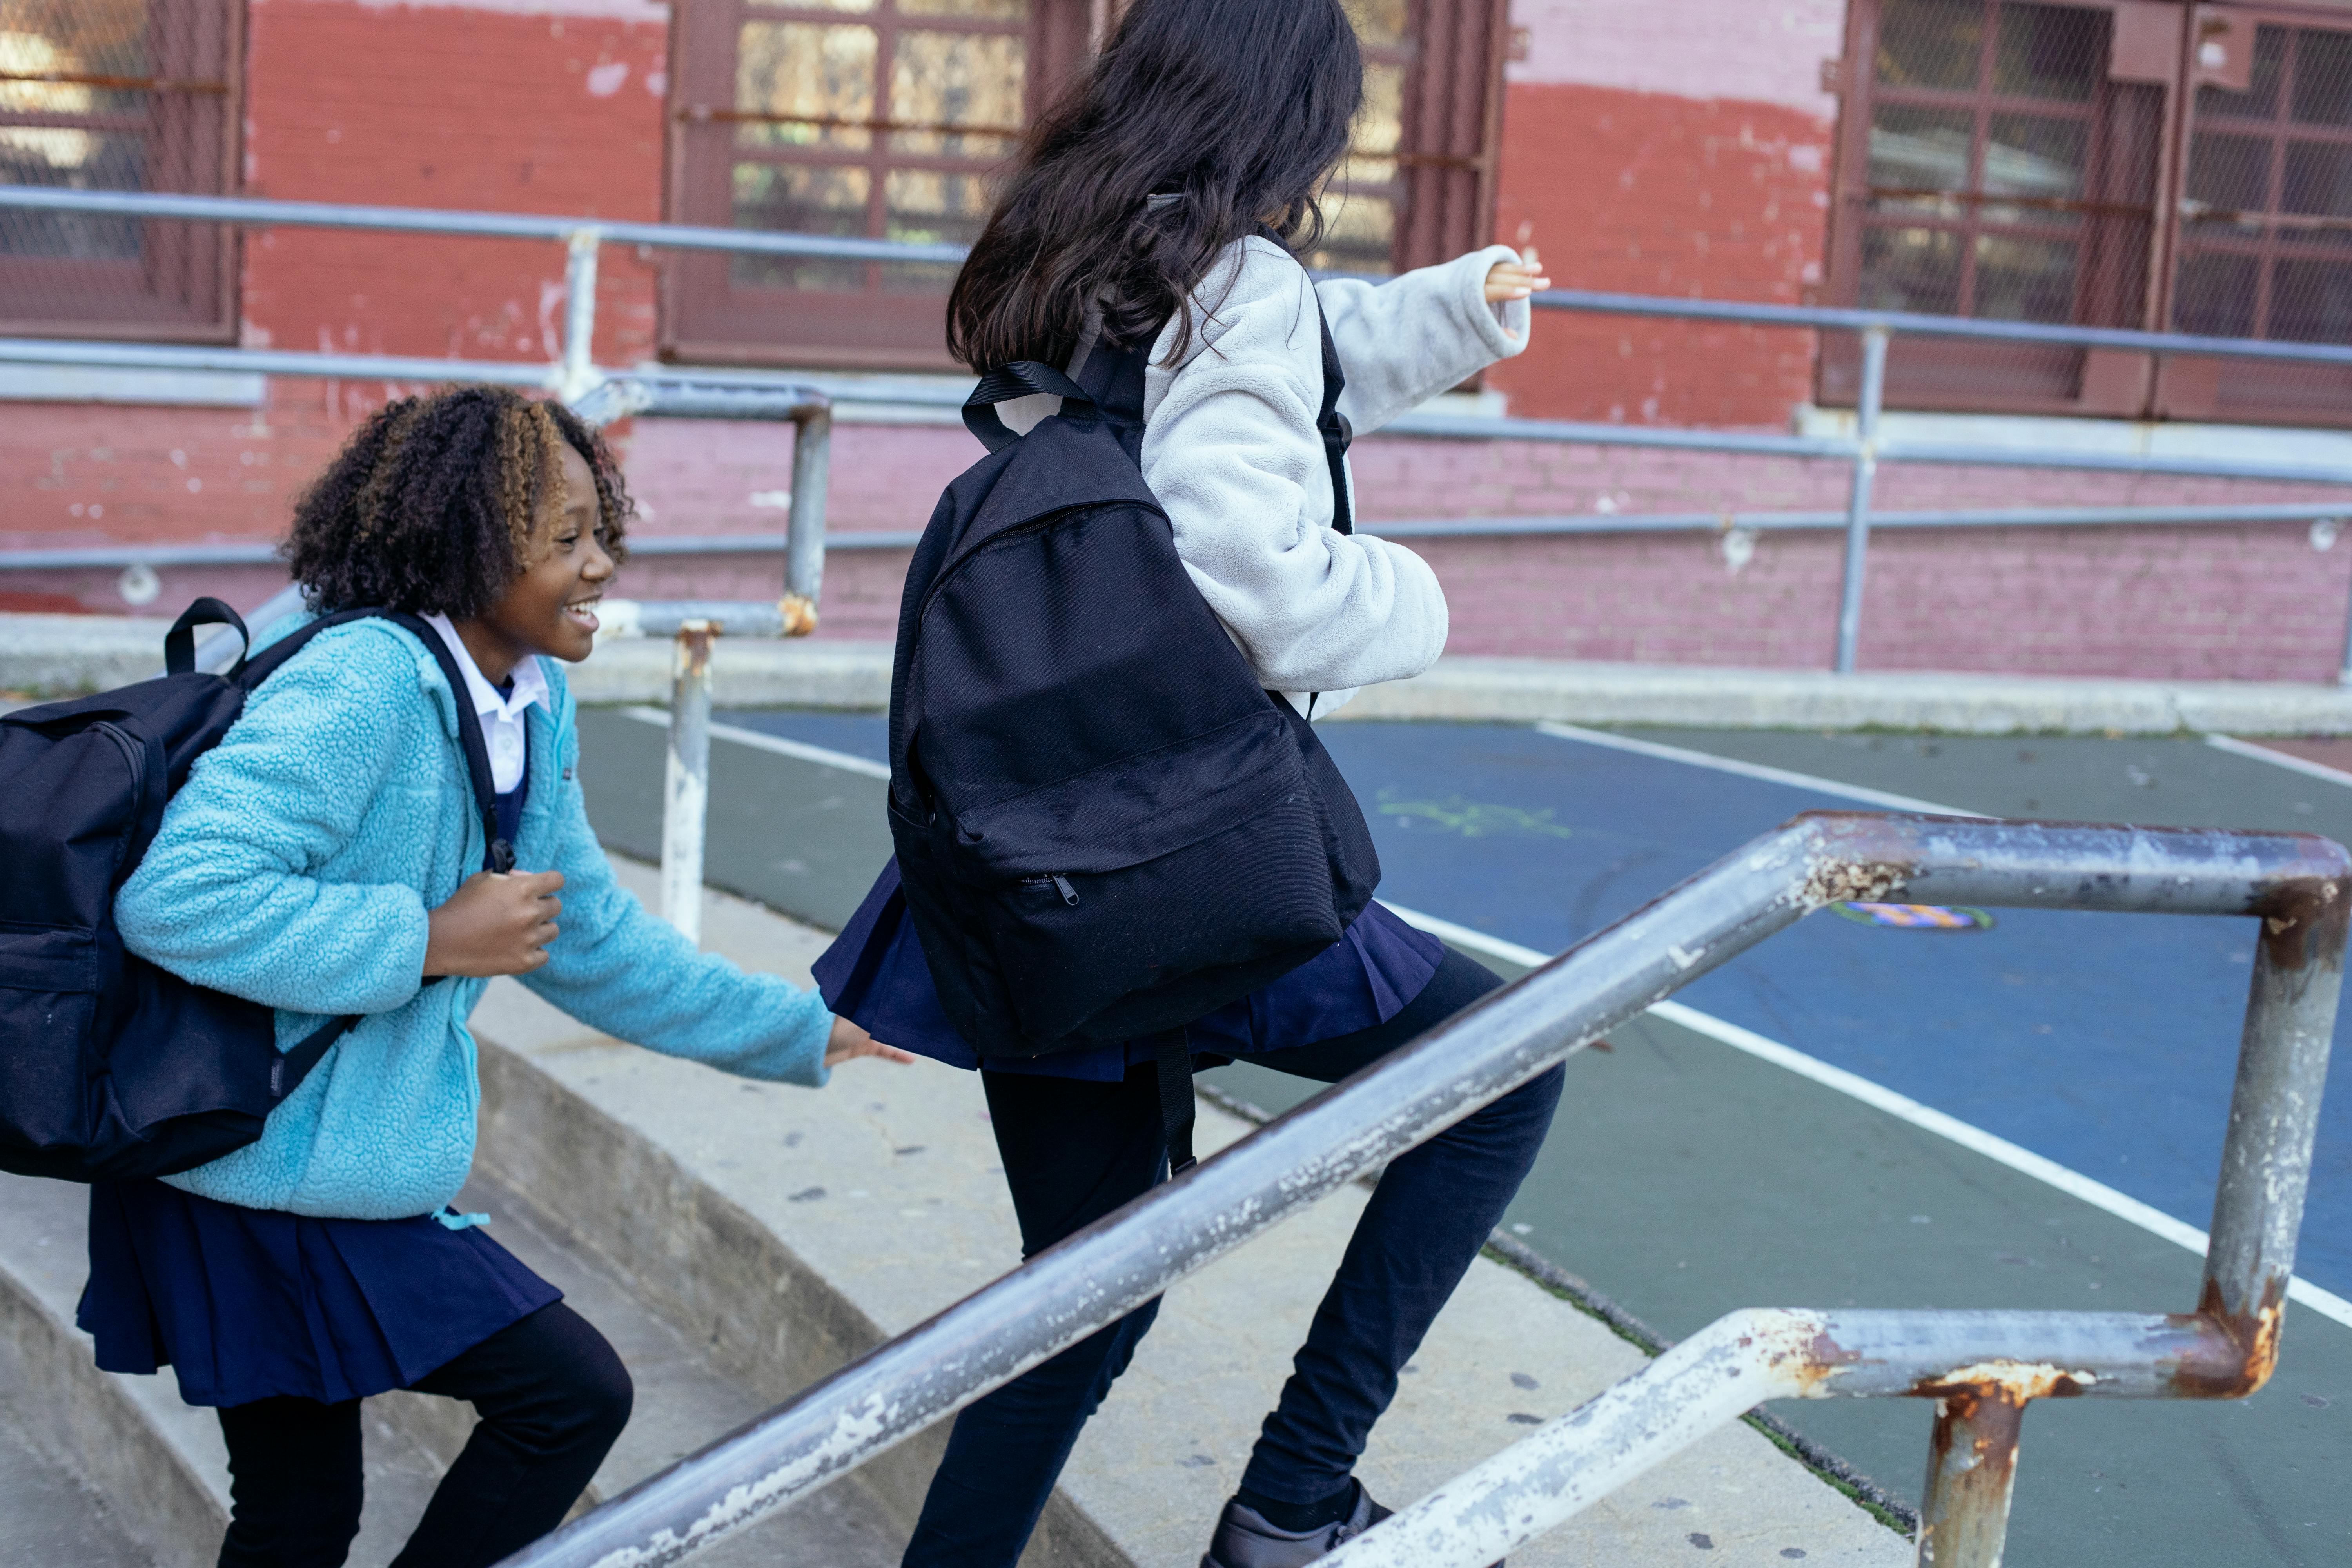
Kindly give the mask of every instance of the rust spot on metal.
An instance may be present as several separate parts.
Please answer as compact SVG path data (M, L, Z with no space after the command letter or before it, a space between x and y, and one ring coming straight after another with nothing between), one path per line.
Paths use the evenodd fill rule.
M1844 901L1875 902L1884 900L1905 886L1909 868L1893 863L1822 860L1812 866L1801 896L1809 904L1818 906Z
M678 673L688 679L699 678L708 667L712 643L719 631L716 626L708 620L691 620L684 623L677 635L678 656Z
M2282 868L2273 887L2253 912L2263 915L2262 943L2266 963L2276 972L2293 973L2315 965L2336 967L2343 961L2348 925L2352 925L2352 902L2340 896L2347 874L2347 851L2333 841L2308 835L2294 835L2301 855L2298 862Z
M1828 1331L1822 1330L1804 1342L1801 1349L1791 1352L1800 1363L1794 1372L1799 1385L1809 1390L1829 1382L1842 1368L1858 1363L1862 1356L1838 1343ZM1774 1357L1776 1365L1788 1356Z
M2023 1402L1999 1387L1984 1389L1955 1388L1939 1398L1931 1440L1927 1481L1922 1501L1916 1562L1923 1568L1939 1564L2000 1563L2017 1462Z
M2020 1405L2039 1398L2080 1396L2099 1379L2088 1370L2069 1371L2050 1363L1990 1361L1965 1365L1922 1380L1913 1385L1912 1394L1972 1402L1994 1397Z
M2248 1397L2266 1384L2275 1368L2283 1326L2286 1279L2270 1280L2263 1299L2250 1313L2231 1314L2225 1310L2219 1284L2210 1279L2205 1282L2198 1313L2189 1321L2216 1328L2235 1354L2218 1353L2211 1358L2183 1363L2171 1375L2171 1384L2183 1397L2231 1399Z
M818 626L818 613L815 602L806 595L787 592L778 600L782 636L790 637L810 636Z

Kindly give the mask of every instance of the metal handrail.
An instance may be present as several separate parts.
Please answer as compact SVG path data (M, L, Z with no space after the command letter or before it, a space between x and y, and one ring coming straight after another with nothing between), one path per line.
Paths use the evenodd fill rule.
M666 248L878 261L955 263L965 252L954 246L549 216L0 185L0 208L186 220L563 241L568 249L562 353L551 364L36 339L0 339L0 362L433 382L464 378L547 390L570 401L600 404L608 417L632 411L741 418L774 417L810 393L834 402L961 404L963 386L665 367L610 373L592 358L599 249L607 241ZM1389 423L1384 434L1622 446L1842 461L1851 466L1832 668L1845 674L1857 666L1876 467L1888 461L2352 485L2352 465L2064 451L1882 438L1880 432L1888 347L1894 333L2326 364L2352 364L2352 347L2047 325L1875 310L1657 298L1559 289L1534 295L1530 303L1545 309L1859 333L1863 357L1854 435L1839 437L1489 418L1418 410ZM796 510L790 586L811 598L823 550L821 521L803 524ZM829 452L828 435L794 412L803 429L795 456L807 449L821 472ZM2338 679L2352 687L2352 614L2348 612Z
M505 1568L674 1563L836 1479L1149 1300L1213 1258L1496 1099L1806 914L1838 900L1901 899L1981 905L2260 917L2262 921L2200 1297L2194 1313L1798 1313L1730 1320L1348 1546L1334 1567L1475 1568L1767 1396L1925 1396L1937 1401L1919 1552L1937 1568L1996 1568L2005 1528L2018 1413L2031 1399L2061 1395L2233 1398L2260 1388L2275 1363L2338 998L2352 890L2352 856L2317 837L1813 813L1764 836L1382 1060L1056 1246L746 1426L506 1560Z
M617 219L152 193L0 186L0 206L28 210L232 223L249 226L367 229L409 233L570 241L576 235L593 234L606 242L655 247L858 260L960 264L967 250L958 246ZM1859 332L1874 330L1911 334L2207 356L2245 357L2311 363L2352 364L2352 347L1993 320L1857 308L1671 299L1595 290L1551 289L1532 296L1536 307L1596 313Z
M1487 517L1456 520L1363 520L1356 524L1358 532L1401 540L1558 537L1657 532L1789 532L1843 528L1844 513L1824 510L1774 512L1731 511ZM1940 509L1873 512L1873 527L1921 530L2116 526L2209 526L2231 523L2327 523L2340 528L2352 512L2352 497L2339 501L2136 507ZM0 571L276 564L281 558L279 545L266 542L60 546L0 551ZM777 553L789 546L788 531L749 531L732 533L633 535L627 542L631 558ZM911 550L922 535L915 530L860 530L826 534L825 552Z

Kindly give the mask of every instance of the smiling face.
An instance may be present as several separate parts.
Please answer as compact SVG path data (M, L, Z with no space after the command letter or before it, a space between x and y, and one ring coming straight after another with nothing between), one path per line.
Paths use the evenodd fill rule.
M616 567L598 540L599 507L595 478L587 461L566 441L557 444L562 479L561 486L547 485L530 542L530 563L514 579L504 595L484 616L457 624L460 634L485 676L495 683L504 681L522 658L540 653L575 663L589 656L599 623L593 608Z

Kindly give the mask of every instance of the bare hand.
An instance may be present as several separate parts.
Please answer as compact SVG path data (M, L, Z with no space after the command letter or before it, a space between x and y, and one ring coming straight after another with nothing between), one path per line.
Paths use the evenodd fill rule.
M837 1016L833 1021L823 1064L828 1069L842 1062L862 1057L877 1058L900 1064L910 1064L918 1059L913 1054L878 1042L862 1027L848 1019Z
M556 937L562 903L554 895L565 885L561 872L500 874L485 871L468 877L448 901L431 912L423 973L426 979L441 975L484 977L530 973L546 963L545 946Z
M1533 247L1522 250L1522 258L1518 263L1500 262L1491 268L1485 281L1484 297L1488 303L1503 303L1528 299L1533 292L1550 288L1550 279L1545 276Z

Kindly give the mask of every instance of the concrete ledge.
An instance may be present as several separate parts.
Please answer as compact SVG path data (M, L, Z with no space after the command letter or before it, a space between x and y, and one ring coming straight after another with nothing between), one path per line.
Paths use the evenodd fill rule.
M146 617L0 613L0 689L43 697L68 696L102 690L152 678L163 670L163 641L170 622Z
M1903 729L1969 733L2170 733L2180 731L2243 734L2352 734L2352 692L2336 687L2279 682L2166 681L1917 672L1867 672L1840 677L1826 671L1635 665L1449 656L1422 677L1368 689L1337 716L1338 720L1502 721L1669 724L1736 729Z
M712 668L715 699L721 706L881 710L888 704L892 645L881 642L789 639L730 639L722 636L713 646ZM668 702L671 694L673 646L667 639L628 637L602 641L593 656L568 674L578 701L601 704Z
M1735 729L1920 730L1961 733L2168 734L2185 731L2247 735L2352 735L2352 691L2331 685L2248 681L2177 681L1927 672L1869 672L1842 677L1825 671L1630 664L1450 656L1423 676L1364 689L1335 720L1557 721L1593 724L1663 724ZM877 641L721 639L713 652L714 695L719 706L881 710L888 703L891 645ZM0 614L0 689L46 696L100 690L151 677L160 667L163 624L153 618ZM664 639L614 638L571 675L574 693L585 704L667 702L671 688L671 645Z

